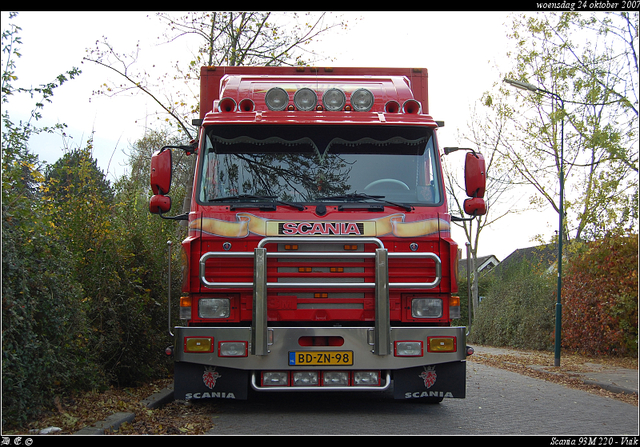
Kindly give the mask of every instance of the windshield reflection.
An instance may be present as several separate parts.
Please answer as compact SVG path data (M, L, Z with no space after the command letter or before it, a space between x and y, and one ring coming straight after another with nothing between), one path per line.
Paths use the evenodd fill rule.
M318 126L263 126L258 130L259 126L221 126L209 128L202 157L198 200L204 205L217 199L243 195L246 202L247 195L264 197L289 202L306 203L329 197L340 200L339 196L368 195L406 203L433 205L440 204L442 196L436 166L433 138L430 129L394 127L378 130L373 126L336 126L329 128ZM332 135L326 135L330 128Z

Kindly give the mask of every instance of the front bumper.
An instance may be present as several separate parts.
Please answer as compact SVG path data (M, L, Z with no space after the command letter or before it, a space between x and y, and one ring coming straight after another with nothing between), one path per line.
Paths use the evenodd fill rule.
M297 366L289 364L290 353L299 352L328 351L353 352L353 363L345 366L332 364L327 366L333 369L363 370L368 369L390 370L466 360L466 336L464 327L392 327L390 331L388 354L382 355L374 353L374 344L375 332L373 327L270 327L267 332L267 352L264 356L251 354L251 328L207 327L177 327L176 334L175 361L248 370L283 370L318 369L319 365L309 366ZM222 357L219 350L220 341L246 342L248 355L239 357ZM184 350L185 340L191 337L211 337L212 352L203 352L191 353ZM395 350L396 343L403 341L422 341L424 349L420 356L397 356ZM430 337L451 337L455 344L455 352L429 352L428 341ZM341 339L343 343L339 346L302 346L299 341L306 337L331 337Z
M315 328L283 327L268 328L266 355L251 355L251 328L203 327L180 327L176 329L175 370L175 390L177 399L223 398L246 399L249 384L256 391L287 392L314 391L386 391L394 382L394 395L396 399L465 397L466 336L464 327L391 327L389 353L382 355L374 353L374 331L372 327L319 327ZM261 373L265 371L283 371L293 373L299 371L380 371L381 383L376 386L312 387L274 386L264 387L260 384ZM290 364L298 352L350 353L351 360L349 365L330 364L325 365L319 364L300 366ZM420 356L397 356L395 346L401 341L422 341L423 349ZM220 353L219 344L226 341L241 342L247 346L245 356L226 357ZM212 345L212 352L185 353L186 340L192 337L196 339L207 338ZM455 344L455 352L430 352L428 342L431 337L453 339ZM310 337L320 339L324 337L342 340L341 346L315 346L301 345L300 341Z

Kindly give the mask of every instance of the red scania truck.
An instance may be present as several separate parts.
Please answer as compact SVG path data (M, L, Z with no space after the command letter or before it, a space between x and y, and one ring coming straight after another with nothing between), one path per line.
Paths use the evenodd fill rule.
M358 391L379 392L392 389L396 399L422 399L428 402L465 397L466 358L473 350L466 346L466 327L452 326L452 320L460 317L460 299L456 296L458 249L450 234L452 216L448 212L437 135L440 124L429 115L426 68L202 67L201 72L201 96L198 140L181 149L197 157L190 211L174 218L188 220L188 236L182 243L184 266L183 292L180 301L181 326L174 328L175 399L231 398L246 399L250 389L260 392ZM150 211L162 215L170 211L171 147L165 147L152 156ZM469 150L465 167L466 194L465 212L472 216L484 214L485 171L482 155Z

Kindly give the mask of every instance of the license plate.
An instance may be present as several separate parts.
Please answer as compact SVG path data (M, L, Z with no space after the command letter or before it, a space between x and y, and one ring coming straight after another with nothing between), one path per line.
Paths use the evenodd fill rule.
M289 366L305 366L309 365L316 366L330 365L334 366L347 365L353 365L353 351L297 351L295 352L289 352Z

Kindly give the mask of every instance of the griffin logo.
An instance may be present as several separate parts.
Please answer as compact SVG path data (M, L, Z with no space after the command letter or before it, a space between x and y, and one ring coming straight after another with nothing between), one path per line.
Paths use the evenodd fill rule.
M423 379L425 388L429 388L435 384L437 377L437 375L435 371L435 366L431 366L427 367L423 367L424 371L418 376Z
M206 386L210 389L212 389L215 387L217 379L218 379L222 376L217 372L215 371L215 367L213 368L206 368L202 377L203 377L203 381Z

